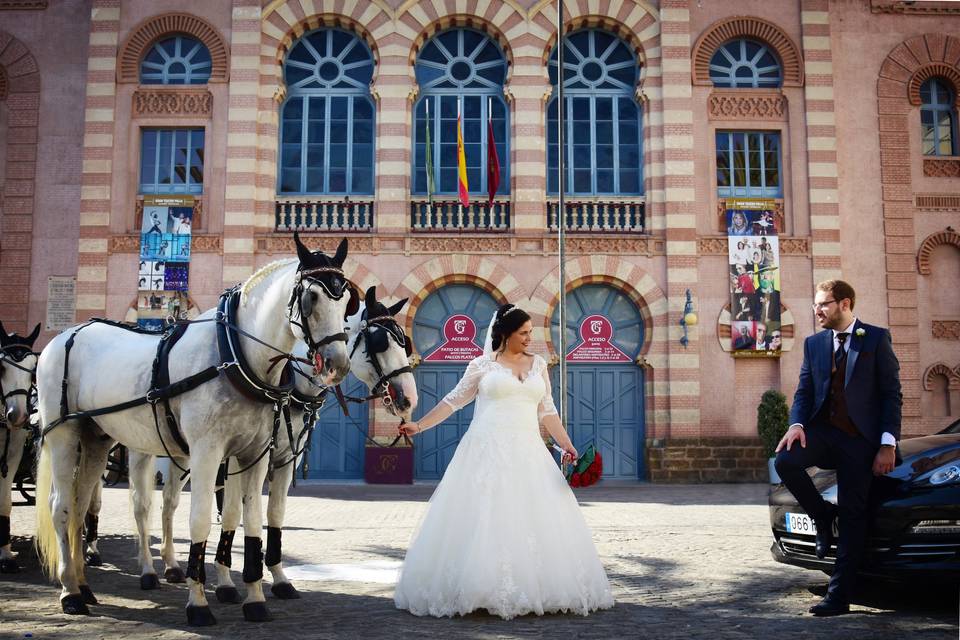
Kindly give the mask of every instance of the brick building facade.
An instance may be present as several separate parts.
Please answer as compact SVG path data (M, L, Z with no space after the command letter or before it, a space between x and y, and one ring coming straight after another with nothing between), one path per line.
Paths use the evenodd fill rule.
M214 306L221 289L243 280L265 263L293 255L292 228L300 228L312 246L332 250L341 237L350 238L347 276L359 288L377 285L381 300L409 298L404 321L415 340L418 383L428 406L463 368L421 361L443 339L439 326L454 310L485 326L491 305L511 301L533 315L539 351L556 360L556 334L550 334L559 294L556 226L567 224L567 291L581 291L576 322L596 312L612 319L629 363L572 365L579 409L571 409L574 431L604 441L617 458L614 476L673 481L760 479L766 472L755 432L760 393L771 387L792 395L802 357L801 340L815 330L810 309L815 282L842 276L858 289L857 316L891 328L904 390L904 435L930 434L960 414L960 151L957 150L957 106L960 105L960 9L948 3L898 0L568 0L565 29L583 35L578 72L590 81L628 68L635 77L609 104L617 104L611 150L602 150L605 103L570 89L590 106L591 165L572 173L571 192L559 212L555 187L550 188L547 119L556 81L549 64L556 44L556 5L546 0L0 0L0 318L11 331L46 321L50 276L76 276L75 317L136 318L140 237L146 187L146 132L202 131L201 178L194 188L189 303L192 310ZM748 132L776 142L765 162L776 188L745 193L773 199L779 226L783 347L780 357L732 358L726 192L719 183L720 137ZM432 207L418 184L421 102L456 94L428 81L431 50L448 54L433 65L466 87L462 96L488 95L491 113L501 114L504 179L491 207L486 194L464 212L440 185ZM161 61L162 73L179 78L177 64L194 60L201 82L143 81L159 42L201 43L207 57ZM324 443L335 452L325 477L352 477L359 455L352 425L332 421ZM418 477L437 477L466 424L418 452ZM718 67L762 75L758 60L765 51L776 61L776 81L751 88L717 82ZM361 186L370 172L370 188L335 188L341 179L336 153L360 156L371 144L370 166L349 159L343 176ZM369 85L342 92L329 81L371 63ZM335 105L350 105L350 151L338 146ZM393 430L388 415L374 407L367 416L374 436ZM615 190L602 187L607 172L600 156L613 153L620 176ZM329 108L326 116L297 120L292 107ZM734 48L727 64L717 53L732 41L752 53L738 60ZM364 103L373 104L368 142L359 123ZM697 325L681 325L688 290ZM478 42L471 50L450 51L431 43ZM502 62L503 77L469 84ZM326 121L325 138L297 132ZM342 50L318 51L322 37L341 43ZM630 182L634 154L640 158L638 190ZM434 115L442 153L445 113ZM311 81L293 82L295 70L310 67ZM626 50L632 65L619 65L610 56ZM306 149L314 144L327 160L314 162ZM640 132L636 150L621 140ZM637 112L639 130L621 114ZM441 184L447 167L437 155Z

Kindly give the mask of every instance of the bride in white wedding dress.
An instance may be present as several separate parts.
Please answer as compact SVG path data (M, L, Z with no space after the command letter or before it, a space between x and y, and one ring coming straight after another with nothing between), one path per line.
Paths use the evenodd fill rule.
M571 459L578 455L556 413L545 360L527 352L532 330L529 314L510 304L499 308L488 330L484 355L472 360L459 384L421 420L400 427L409 436L433 427L476 398L474 417L433 496L404 559L395 593L395 605L416 615L451 616L482 609L506 619L530 613L569 612L583 615L614 604L609 582L575 497L542 440L539 429L541 423Z

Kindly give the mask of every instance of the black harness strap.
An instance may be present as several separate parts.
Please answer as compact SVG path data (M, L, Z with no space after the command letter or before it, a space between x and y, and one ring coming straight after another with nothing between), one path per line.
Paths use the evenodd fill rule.
M170 386L169 369L169 356L173 347L185 333L188 325L183 324L174 326L160 341L153 367L151 389L165 388ZM162 398L167 427L177 445L185 455L189 455L190 451L187 443L183 437L176 418L171 409L169 401L171 397L167 396ZM154 404L154 413L156 419L156 409Z

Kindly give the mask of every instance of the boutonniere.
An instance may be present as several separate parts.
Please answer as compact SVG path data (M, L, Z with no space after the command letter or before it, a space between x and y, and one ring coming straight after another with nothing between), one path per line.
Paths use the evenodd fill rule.
M856 336L861 338L865 335L866 331L862 328L858 328L855 332Z

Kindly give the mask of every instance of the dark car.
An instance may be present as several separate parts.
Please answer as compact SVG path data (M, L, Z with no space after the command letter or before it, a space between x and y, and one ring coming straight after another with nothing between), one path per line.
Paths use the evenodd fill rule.
M871 524L861 574L873 577L910 581L918 580L960 583L960 419L935 435L906 439L899 444L903 462L887 475L874 479L870 495ZM815 529L811 520L783 484L772 486L769 497L769 511L774 540L771 550L775 561L832 573L836 550L835 543L825 560L815 556ZM815 485L825 499L835 504L837 499L836 475L833 470L811 470Z

